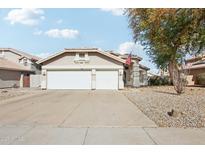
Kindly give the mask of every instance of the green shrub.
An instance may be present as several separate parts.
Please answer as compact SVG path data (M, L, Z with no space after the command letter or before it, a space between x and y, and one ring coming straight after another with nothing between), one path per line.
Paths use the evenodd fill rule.
M167 76L163 77L157 76L153 76L148 79L148 84L151 86L157 85L155 86L164 85L171 85L171 82L169 77Z
M200 85L205 85L205 73L202 73L196 76L196 83Z

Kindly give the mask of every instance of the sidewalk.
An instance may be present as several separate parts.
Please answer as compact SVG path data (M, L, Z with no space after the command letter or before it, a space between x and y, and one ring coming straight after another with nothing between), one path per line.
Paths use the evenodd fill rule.
M180 128L138 128L134 127L124 128L113 128L107 127L101 128L103 127L97 128L99 127L93 128L68 128L58 127L40 126L36 127L26 126L0 126L0 144L69 144L75 144L79 145L86 144L92 145L93 144L98 144L98 145L102 144L106 145L121 144L129 145L138 144L205 144L205 128L199 129L194 129L190 128L186 129Z

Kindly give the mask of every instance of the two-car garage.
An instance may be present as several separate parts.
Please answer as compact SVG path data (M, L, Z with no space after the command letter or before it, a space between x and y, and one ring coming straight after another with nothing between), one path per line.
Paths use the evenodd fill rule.
M47 71L47 89L92 89L92 84L95 84L95 89L118 89L118 71L96 71L96 75L92 75L92 71L91 70L85 71L75 71L69 70L71 71Z

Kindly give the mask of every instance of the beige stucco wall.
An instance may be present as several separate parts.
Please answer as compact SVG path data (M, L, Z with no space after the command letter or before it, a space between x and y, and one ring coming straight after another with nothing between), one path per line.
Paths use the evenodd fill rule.
M42 75L40 74L31 74L30 77L30 87L33 88L40 87L41 85L41 81Z
M127 86L132 86L133 84L133 73L132 68L133 70L132 65L128 68L130 69L124 69L125 76L124 77L126 87Z
M18 88L20 85L20 83L21 73L17 71L16 71L0 70L0 88L5 88L17 86Z
M126 87L127 86L131 86L135 87L146 86L148 85L147 72L147 70L143 69L139 66L139 61L134 61L136 62L132 64L129 68L130 69L124 69L124 70L126 74L124 77ZM143 75L143 79L141 78L142 76L140 75ZM134 65L135 63L135 67L133 67ZM134 82L135 79L135 84ZM125 77L126 75L126 79Z
M187 75L186 79L187 81L187 85L189 86L193 86L195 83L193 75Z

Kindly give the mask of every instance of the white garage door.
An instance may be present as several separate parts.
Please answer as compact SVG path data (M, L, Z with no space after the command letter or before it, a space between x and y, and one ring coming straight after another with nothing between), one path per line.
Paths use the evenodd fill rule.
M48 71L47 74L47 89L91 89L91 71Z
M118 89L118 71L96 71L96 89Z

